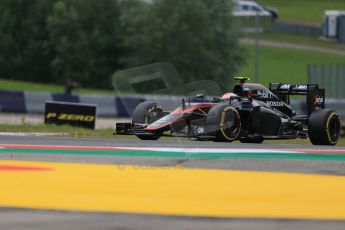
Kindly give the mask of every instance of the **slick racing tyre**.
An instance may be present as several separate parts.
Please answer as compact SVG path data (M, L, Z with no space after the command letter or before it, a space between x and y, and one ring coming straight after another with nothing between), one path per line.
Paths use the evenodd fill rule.
M205 127L206 131L206 134L210 136L214 136L214 141L219 142L231 142L235 140L238 136L241 130L241 122L239 114L236 109L228 105L224 104L218 104L211 108L206 119L206 123Z
M163 108L158 104L154 102L147 101L139 104L135 109L133 113L132 122L134 125L137 124L144 124L148 125L159 119L163 116ZM136 135L137 137L142 140L155 140L159 139L162 134L162 132L151 132L153 133L137 134Z
M333 110L323 109L321 110L317 110L313 112L310 116L308 126L308 132L309 138L312 144L317 145L334 145L337 143L340 136L340 122L338 114Z

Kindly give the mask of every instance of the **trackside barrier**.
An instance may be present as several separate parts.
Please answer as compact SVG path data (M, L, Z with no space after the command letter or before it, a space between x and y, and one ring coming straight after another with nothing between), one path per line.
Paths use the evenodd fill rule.
M45 103L47 101L55 101L74 102L88 104L93 104L97 105L97 116L126 117L131 117L136 106L141 102L149 100L155 101L161 105L165 110L170 111L172 110L181 104L182 97L178 96L129 96L121 97L106 95L97 95L93 94L89 95L83 95L63 96L60 94L54 94L42 92L31 92L27 91L23 92L15 91L0 90L0 112L27 113L44 113ZM336 110L341 118L345 120L345 99L338 99L326 98L326 108L332 109ZM297 114L305 114L305 104L304 100L291 100L291 105ZM185 102L188 103L188 97Z
M116 99L114 96L102 95L90 94L86 94L88 95L79 95L79 99L80 103L89 104L97 104L97 114L103 116L117 116L118 112L116 104Z
M137 105L146 100L142 97L132 97L128 96L126 97L116 97L116 101L117 115L119 117L130 117L133 113L133 112Z
M51 93L44 92L40 92L24 91L25 104L27 109L27 112L30 113L42 113L45 109L45 102L47 101L51 101L53 100L52 95Z
M326 104L326 109L332 109L336 110L340 117L340 118L344 120L345 118L345 99L327 99L326 97L325 106Z
M24 92L14 91L0 90L0 111L3 112L10 112L21 113L25 113L27 112L26 107L24 96Z
M68 102L75 103L79 103L79 97L74 95L66 94L52 94L52 97L53 101Z
M275 21L277 22L273 23L272 30L273 32L289 34L303 35L312 36L321 36L322 34L322 30L321 26L308 25L304 25L292 23L283 22Z
M164 110L168 111L172 111L173 110L182 103L182 97L176 96L164 96L156 97L146 96L145 99L147 101L152 101L156 102L164 108Z

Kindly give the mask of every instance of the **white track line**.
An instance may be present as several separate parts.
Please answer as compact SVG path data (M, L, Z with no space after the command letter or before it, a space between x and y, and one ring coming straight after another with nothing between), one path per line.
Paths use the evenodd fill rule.
M52 133L36 132L0 132L0 136L64 136L71 135L68 133Z
M242 153L295 153L296 151L285 150L265 149L248 149L228 148L175 148L155 147L150 147L146 148L142 147L122 147L125 149L132 150L153 151L174 152L196 153L237 153L235 152Z

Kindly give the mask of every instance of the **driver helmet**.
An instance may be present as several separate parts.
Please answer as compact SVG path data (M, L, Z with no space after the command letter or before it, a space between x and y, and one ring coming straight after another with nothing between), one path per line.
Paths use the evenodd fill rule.
M232 96L233 97L238 95L235 94L230 92L229 93L225 93L221 98L223 100L230 100Z

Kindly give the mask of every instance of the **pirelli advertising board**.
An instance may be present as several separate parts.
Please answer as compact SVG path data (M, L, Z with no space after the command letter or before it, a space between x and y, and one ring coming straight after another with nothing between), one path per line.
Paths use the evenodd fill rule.
M93 129L95 129L96 113L97 105L85 104L76 103L48 101L45 104L45 117L44 122L48 124L67 125L82 127Z

